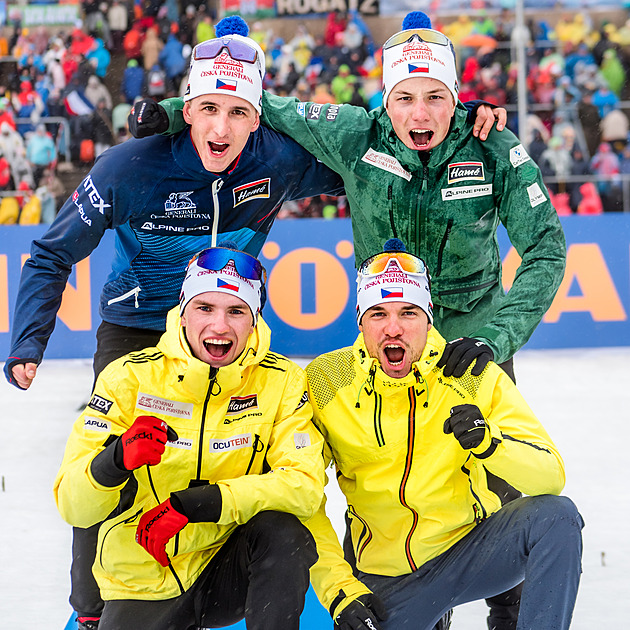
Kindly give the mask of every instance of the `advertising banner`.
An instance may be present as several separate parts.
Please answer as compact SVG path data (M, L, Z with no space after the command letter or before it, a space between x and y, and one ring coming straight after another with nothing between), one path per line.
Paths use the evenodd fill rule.
M10 4L7 9L9 21L13 21L19 18L23 27L68 25L74 25L79 17L79 3L49 4L40 4L30 3L27 5L18 5Z
M355 273L350 220L296 219L276 221L261 254L261 259L268 271L267 302L262 314L272 330L272 349L290 356L312 356L353 343L358 331L355 316ZM553 303L525 348L553 348L630 346L630 214L606 214L596 217L562 217L567 242L567 266L564 279ZM109 233L90 257L75 266L69 281L46 354L47 358L89 358L95 349L95 331L99 323L98 306L100 290L109 272L113 253L113 234ZM7 357L10 346L9 334L22 263L28 258L31 241L43 233L46 226L0 226L0 362ZM499 242L503 258L504 286L509 289L519 264L518 253L511 247L505 231L500 231Z

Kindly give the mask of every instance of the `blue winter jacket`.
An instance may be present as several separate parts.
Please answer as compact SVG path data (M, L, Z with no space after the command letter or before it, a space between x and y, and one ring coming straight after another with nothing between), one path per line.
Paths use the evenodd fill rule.
M106 229L115 229L115 254L111 270L100 297L100 312L102 319L113 324L164 331L167 311L177 304L186 266L193 254L211 245L213 234L217 242L228 238L253 255L258 255L283 201L323 194L344 195L342 179L286 136L261 126L250 137L232 170L218 175L205 170L191 140L189 128L172 136L155 136L139 140L131 139L104 152L84 180L65 203L48 231L32 243L31 256L24 265L15 309L10 356L5 365L5 373L10 382L12 366L27 359L39 364L54 326L61 299L72 265L87 257L97 247Z

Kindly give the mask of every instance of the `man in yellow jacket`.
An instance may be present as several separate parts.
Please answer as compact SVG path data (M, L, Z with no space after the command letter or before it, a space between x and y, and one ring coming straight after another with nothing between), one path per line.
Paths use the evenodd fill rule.
M566 482L563 462L553 442L505 372L491 361L477 377L468 369L461 378L446 377L437 364L446 342L434 328L429 275L422 260L406 252L400 240L390 239L382 252L363 262L358 271L357 316L361 332L353 346L319 356L307 368L310 398L314 407L314 419L325 440L325 462L334 462L339 485L347 500L355 570L347 561L325 511L325 500L308 525L316 540L319 559L311 570L311 579L318 596L341 630L399 630L407 627L428 630L452 607L498 594L524 581L517 629L561 630L569 627L581 572L581 517L570 499L558 496ZM500 497L489 489L487 472L499 476L527 496L501 507Z
M168 628L221 627L245 618L248 629L298 629L309 581L309 568L317 558L313 537L302 523L315 513L323 497L322 438L312 423L312 409L307 396L306 374L296 364L269 350L270 331L259 315L265 272L257 258L226 246L204 250L190 262L181 291L180 306L169 313L166 331L157 346L126 355L110 364L98 378L92 399L74 425L54 487L58 509L67 523L84 529L101 522L94 571L105 605L98 630L164 630Z

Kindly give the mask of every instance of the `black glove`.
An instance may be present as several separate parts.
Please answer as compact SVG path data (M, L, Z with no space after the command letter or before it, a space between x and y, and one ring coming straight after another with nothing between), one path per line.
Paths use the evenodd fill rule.
M360 595L347 606L342 611L335 619L334 624L335 630L380 630L381 627L378 622L386 619L387 615L384 605L380 599L373 593Z
M443 430L445 434L453 433L454 437L458 440L463 449L467 450L476 448L483 442L487 429L487 425L479 409L476 405L466 404L454 406L450 412L450 417L445 421Z
M142 138L167 131L169 124L169 119L165 109L152 99L143 99L134 104L128 116L128 124L130 132L135 138Z
M437 368L444 367L443 375L447 377L453 376L457 378L461 377L476 358L476 364L471 371L472 376L479 376L489 361L493 360L494 356L493 352L488 345L483 342L473 338L462 337L447 343L444 351L437 364Z

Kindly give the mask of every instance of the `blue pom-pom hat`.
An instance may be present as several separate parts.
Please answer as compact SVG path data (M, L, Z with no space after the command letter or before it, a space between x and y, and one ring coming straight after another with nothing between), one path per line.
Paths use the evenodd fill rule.
M258 43L248 37L249 28L246 22L238 16L231 16L221 20L215 27L216 40L220 40L226 45L215 58L195 58L196 52L207 42L202 42L194 49L191 61L187 87L184 97L185 102L202 95L220 94L242 98L251 104L260 115L261 109L263 80L265 72L265 55ZM232 59L228 46L230 41L237 41L256 51L256 59L254 63Z

